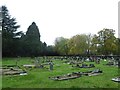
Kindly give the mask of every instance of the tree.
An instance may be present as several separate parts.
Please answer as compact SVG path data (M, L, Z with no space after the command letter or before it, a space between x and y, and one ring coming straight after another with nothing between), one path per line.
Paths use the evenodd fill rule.
M48 45L44 42L40 41L40 36L39 29L35 22L31 22L33 23L29 26L27 31L26 34L22 34L20 42L20 47L21 45L20 50L20 55L23 56L28 56L32 57L39 56L52 55L56 55L54 50L52 49L55 47L51 46L46 46Z
M88 36L84 34L79 34L81 35L76 35L74 36L69 40L67 45L68 45L69 52L67 52L71 55L74 55L87 54L87 51L89 47L87 46L89 46L88 43Z
M17 47L19 47L17 43L15 42L18 41L19 37L20 37L22 32L17 32L17 30L20 26L19 24L18 26L15 18L11 18L11 16L9 14L8 10L6 6L3 6L1 7L2 9L1 13L2 11L2 55L5 56L16 56L17 54Z
M42 55L46 55L47 53L47 45L44 41L44 44L43 42L41 46L42 50L41 53Z
M116 41L117 49L115 53L114 51L115 54L120 55L120 38L117 38L117 43Z
M67 41L69 40L63 37L58 37L57 39L56 37L55 44L55 48L56 52L57 52L61 55L67 55L68 53Z
M31 22L33 23L28 27L27 33L26 31L26 36L24 33L21 38L21 43L23 43L22 48L23 49L22 52L26 54L25 55L33 57L31 56L37 56L41 54L42 52L42 42L40 40L40 35L38 27L35 22Z
M109 54L115 54L113 53L117 51L117 43L116 45L117 40L115 36L114 37L115 31L116 30L110 29L104 29L100 31L99 30L98 35L94 36L96 37L92 39L95 39L92 41L97 40L92 44L97 45L97 52L100 54L108 55Z
M26 41L28 38L29 43L30 42L32 41L33 42L39 42L40 40L40 35L38 27L35 22L31 22L33 23L28 27L28 29L26 33Z
M98 38L96 34L94 35L93 36L91 41L91 45L90 48L91 54L95 54L93 55L97 54L97 52L98 46L97 48L98 44Z
M92 54L90 49L92 40L92 36L93 37L91 33L87 35L86 36L87 40L86 40L88 45L87 54Z
M50 56L54 56L59 55L55 50L55 47L53 45L49 45L48 47L47 45L47 51L46 55Z

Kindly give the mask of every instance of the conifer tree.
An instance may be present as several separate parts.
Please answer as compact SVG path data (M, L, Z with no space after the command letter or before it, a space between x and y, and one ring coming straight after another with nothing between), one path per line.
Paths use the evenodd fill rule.
M17 56L15 55L17 51L17 46L18 48L16 41L21 34L21 32L17 32L17 30L20 26L19 24L18 26L15 18L11 18L11 15L10 17L9 12L6 6L2 6L1 8L2 16L2 55L5 56Z

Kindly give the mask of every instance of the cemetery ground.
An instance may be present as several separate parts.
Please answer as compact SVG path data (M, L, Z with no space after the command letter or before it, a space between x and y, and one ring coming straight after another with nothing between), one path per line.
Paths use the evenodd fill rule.
M96 66L93 68L83 68L71 67L73 66L63 62L65 61L63 60L55 59L57 60L52 60L54 64L53 66L53 70L50 71L49 69L49 65L44 66L47 68L30 68L26 69L28 74L28 75L19 76L21 75L16 76L8 75L3 75L2 78L2 88L118 88L118 86L120 83L115 82L111 80L113 78L119 76L118 69L118 67L105 65L108 61L101 60L100 64L96 64L95 62L84 62L87 64L93 64ZM60 75L62 75L74 72L81 72L85 71L94 70L95 69L99 69L103 71L103 73L99 75L95 76L82 76L78 78L74 79L65 80L61 81L55 81L50 79L49 77ZM16 62L17 58L3 58L1 63L3 64L1 65L12 65L16 64ZM32 64L33 59L29 58L20 58L20 59L17 64L20 66L26 64Z

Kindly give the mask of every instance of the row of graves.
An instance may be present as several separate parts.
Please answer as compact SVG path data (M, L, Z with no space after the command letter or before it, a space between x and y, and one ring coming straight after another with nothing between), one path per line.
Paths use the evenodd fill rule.
M95 65L93 64L86 64L83 62L95 62L96 64L100 64L101 60L108 60L108 63L104 65L113 66L118 66L119 68L120 64L120 56L61 56L49 57L43 56L45 57L36 57L34 58L32 63L34 64L27 64L20 66L18 64L19 60L20 59L16 60L16 64L14 65L5 65L0 68L1 70L0 74L3 75L28 75L27 71L29 68L32 69L36 68L43 69L45 68L50 70L50 71L54 70L53 67L54 65L53 60L60 60L67 64L72 65L73 69L74 67L83 68L95 68ZM75 79L85 75L86 76L92 76L99 75L103 73L103 71L99 69L93 69L95 70L84 72L74 72L63 75L60 75L48 77L49 79L56 80L60 81L63 80ZM119 76L111 79L114 81L119 82L120 82L120 78ZM46 68L46 66L48 67L50 68Z
M98 69L96 69L92 71L82 72L77 72L67 73L69 74L59 76L49 77L50 79L59 81L64 80L75 79L80 77L84 75L87 76L93 76L97 75L102 74L102 70Z
M32 69L36 68L41 69L47 69L51 71L52 69L53 71L53 66L54 64L52 60L54 60L52 58L44 57L35 57L32 62L32 64L27 64L23 65L24 68L29 69L29 68Z
M110 56L112 55L107 56L103 55L97 55L95 56L62 56L57 58L57 59L64 60L64 63L73 64L80 64L86 62L95 62L96 64L100 64L100 61L105 60L103 61L108 61L108 63L104 65L115 66L119 67L120 65L120 56L116 55L112 56L114 55Z
M81 72L74 72L62 75L60 75L49 77L49 79L57 81L67 80L79 78L83 76L94 76L98 75L103 74L103 71L99 69L95 69L91 71ZM111 79L112 81L120 83L120 76L116 77Z
M33 64L30 64L18 65L20 58L18 58L15 62L15 64L11 65L12 64L8 65L9 64L5 65L2 65L2 67L0 67L0 75L7 76L12 76L10 75L14 76L23 75L28 75L27 71L30 70L34 69L35 68L44 69L45 68L46 69L53 70L53 63L51 59L52 58L47 59L43 59L42 57L42 59L39 57L34 57L36 58L32 59L31 63ZM46 68L46 66L49 66L49 68Z
M59 59L63 61L63 62L68 64L71 65L73 66L71 67L86 68L95 68L95 65L93 64L85 64L85 62L95 62L96 64L100 64L100 63L102 60L107 61L108 61L108 63L103 65L114 66L115 66L119 68L120 66L120 56L113 56L109 55L111 56L107 56L101 55L103 56L97 55L99 56L83 56L85 57L81 56L65 56L57 57L54 59ZM50 79L55 80L66 80L78 78L84 75L87 76L93 76L98 75L103 73L103 71L99 69L94 69L93 71L81 72L75 72L69 73L65 75L60 75L52 77L49 77ZM114 81L116 82L120 82L120 76L110 79Z
M15 64L11 64L3 65L0 67L0 75L5 76L12 76L10 75L14 76L27 75L27 71L20 66L18 64L19 59L20 60L19 56L15 61Z
M1 67L0 68L0 75L12 75L16 76L21 75L27 75L27 71L16 65L5 65Z

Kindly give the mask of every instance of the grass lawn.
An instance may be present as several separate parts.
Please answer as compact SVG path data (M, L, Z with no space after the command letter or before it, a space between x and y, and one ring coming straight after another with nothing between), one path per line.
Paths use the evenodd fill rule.
M27 70L28 74L29 75L23 76L2 76L2 88L118 88L118 83L116 82L111 81L111 79L115 77L120 76L118 72L118 67L112 66L102 65L107 63L107 61L101 61L101 63L100 64L96 64L93 62L85 62L88 64L92 63L95 64L95 68L77 68L73 67L70 65L66 63L62 63L64 62L60 60L53 60L54 64L54 70L52 71L50 71L47 69L34 68L30 70L30 69ZM74 72L79 72L91 70L97 69L97 68L101 69L103 72L103 74L96 76L83 76L79 78L75 79L66 80L62 81L55 81L48 78L49 77L59 75L61 75ZM2 63L2 65L6 65L15 64L16 58L3 58ZM29 64L33 64L31 63L32 59L28 58L21 58L18 63L18 65ZM49 65L45 67L48 67L49 69Z

